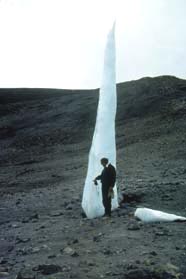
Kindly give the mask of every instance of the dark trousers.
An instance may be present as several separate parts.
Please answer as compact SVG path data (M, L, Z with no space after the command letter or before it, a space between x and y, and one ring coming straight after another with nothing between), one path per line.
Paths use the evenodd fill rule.
M108 197L108 193L103 193L103 205L105 209L105 215L111 216L111 197Z

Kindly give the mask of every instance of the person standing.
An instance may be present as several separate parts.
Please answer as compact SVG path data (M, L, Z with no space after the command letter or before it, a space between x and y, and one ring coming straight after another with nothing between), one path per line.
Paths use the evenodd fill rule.
M104 216L112 217L111 216L111 200L114 194L114 193L113 189L116 181L116 172L115 168L112 164L108 164L108 162L109 162L107 158L102 158L100 161L101 165L103 166L103 170L101 174L96 177L93 181L94 181L95 185L97 185L97 180L100 180L102 185L102 191L103 205L105 209L105 213Z

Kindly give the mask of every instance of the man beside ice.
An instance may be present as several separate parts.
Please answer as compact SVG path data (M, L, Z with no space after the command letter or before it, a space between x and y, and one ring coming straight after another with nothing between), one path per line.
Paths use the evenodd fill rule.
M108 159L106 158L102 158L100 161L101 165L103 166L103 170L101 174L94 179L94 182L96 186L97 184L97 180L100 180L102 185L102 191L103 205L105 209L105 213L104 216L111 217L111 200L114 194L114 193L113 189L115 184L116 178L116 171L113 165L109 164L108 163Z

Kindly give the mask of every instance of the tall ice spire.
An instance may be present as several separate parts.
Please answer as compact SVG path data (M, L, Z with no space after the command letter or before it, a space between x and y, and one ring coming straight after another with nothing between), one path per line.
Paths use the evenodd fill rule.
M103 74L101 87L99 93L99 100L97 112L97 116L95 129L93 137L92 144L89 155L89 159L87 175L85 182L82 203L82 207L85 213L88 218L93 218L104 215L104 208L102 202L102 196L101 185L95 186L93 180L96 176L100 174L102 170L102 166L100 164L100 159L104 157L108 158L110 163L116 167L116 154L115 131L115 121L117 101L116 98L116 89L115 50L115 22L112 28L108 35L105 51ZM114 197L112 200L112 210L118 207L117 189L115 184L114 191Z

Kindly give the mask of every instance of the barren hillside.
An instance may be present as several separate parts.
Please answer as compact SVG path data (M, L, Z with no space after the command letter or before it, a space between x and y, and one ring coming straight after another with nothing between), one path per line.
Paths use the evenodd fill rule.
M117 85L118 106L116 124L117 160L117 182L120 194L124 193L124 202L118 210L114 212L111 220L98 219L88 220L82 216L81 200L88 160L88 154L94 129L98 99L98 90L17 89L0 89L0 203L0 278L30 279L35 278L85 278L162 279L186 278L186 248L185 241L186 227L185 223L142 224L134 219L133 213L138 205L186 216L186 110L186 81L168 76L153 78L146 78Z

